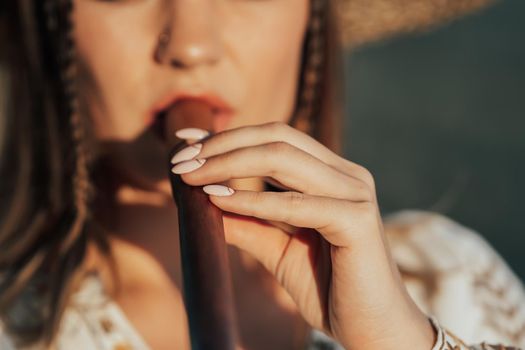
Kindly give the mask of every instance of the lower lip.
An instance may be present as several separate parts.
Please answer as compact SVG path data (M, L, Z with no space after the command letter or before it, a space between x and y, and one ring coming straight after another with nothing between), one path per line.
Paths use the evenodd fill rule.
M213 116L213 132L216 133L223 131L227 128L233 116L233 113L229 111L223 111L219 112L215 112ZM152 126L155 121L157 117L157 113L151 113L147 119L146 117L146 127Z
M214 112L213 117L213 132L217 133L227 129L233 117L233 111L221 111L219 112ZM146 127L150 127L157 120L158 116L157 112L151 112L146 119Z

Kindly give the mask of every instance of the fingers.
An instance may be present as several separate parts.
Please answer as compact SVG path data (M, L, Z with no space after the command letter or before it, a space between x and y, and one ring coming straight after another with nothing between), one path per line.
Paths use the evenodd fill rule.
M195 186L226 181L230 179L254 177L271 177L290 189L312 195L345 199L350 199L354 201L372 201L372 195L365 183L355 178L342 173L306 152L285 142L279 141L270 143L240 148L236 149L204 159L200 153L197 159L177 164L174 168L175 172L184 172L182 177L185 182Z
M284 222L294 226L315 229L329 242L336 247L349 247L356 238L362 236L364 232L371 232L371 225L377 225L374 204L367 202L358 203L345 200L309 195L297 192L263 192L238 190L232 195L223 197L215 196L210 196L210 200L220 208L226 211L246 216L254 217L265 220Z
M275 142L283 141L309 154L337 170L349 176L356 177L368 185L372 185L370 174L362 167L338 155L315 139L285 123L279 122L264 123L266 124L245 126L227 130L217 133L202 141L203 146L198 157L207 158L222 153L228 152L237 148L241 148Z
M202 153L206 157L225 152L238 148L251 146L280 141L285 141L321 160L328 161L334 159L333 152L312 138L287 124L276 122L264 123L266 124L245 126L233 129L223 131L214 135L206 141Z
M329 253L330 247L315 230L302 229L293 235L289 235L256 219L225 212L223 219L225 230L225 237L227 242L249 253L263 265L289 293L296 303L298 307L304 311L303 315L308 322L319 327L323 326L316 308L312 308L310 304L312 300L316 301L325 296L322 290L326 290L329 282L331 269ZM318 293L322 293L321 297Z
M278 228L254 218L238 215L239 214L224 212L223 217L225 239L228 243L233 245L242 250L246 251L263 264L270 272L274 273L276 268L277 263L281 258L290 242L291 236L285 233Z

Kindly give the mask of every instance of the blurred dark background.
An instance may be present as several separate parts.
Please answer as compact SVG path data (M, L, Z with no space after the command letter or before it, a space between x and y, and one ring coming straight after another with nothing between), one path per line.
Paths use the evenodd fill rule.
M367 167L375 176L382 213L387 214L397 210L415 208L440 212L481 233L503 256L518 275L525 281L525 116L525 0L508 0L430 33L405 36L381 42L353 51L346 62L347 86L347 117L345 124L344 148L346 157Z

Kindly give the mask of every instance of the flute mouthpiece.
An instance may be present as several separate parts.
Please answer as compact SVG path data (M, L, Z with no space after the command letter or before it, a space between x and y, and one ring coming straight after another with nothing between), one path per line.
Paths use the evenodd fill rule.
M165 138L171 150L171 148L182 140L175 136L175 131L185 128L197 128L205 130L211 133L210 130L213 124L213 114L211 106L203 102L189 99L185 99L177 102L166 112L165 121ZM190 143L195 140L190 139L186 139Z

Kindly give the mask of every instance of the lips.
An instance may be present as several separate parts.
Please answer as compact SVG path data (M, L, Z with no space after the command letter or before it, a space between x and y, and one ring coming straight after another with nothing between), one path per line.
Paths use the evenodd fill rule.
M170 115L170 120L174 120L178 129L184 128L195 127L212 131L216 133L225 129L233 116L233 110L226 102L216 95L211 94L189 95L176 94L165 99L154 108L152 114L152 120L154 128L159 134L163 135L165 130L166 115ZM181 114L177 115L176 106L181 102L186 102L189 101L198 102L202 104L208 105L211 112L206 115L201 116L193 114L190 118ZM176 114L173 116L170 114Z

